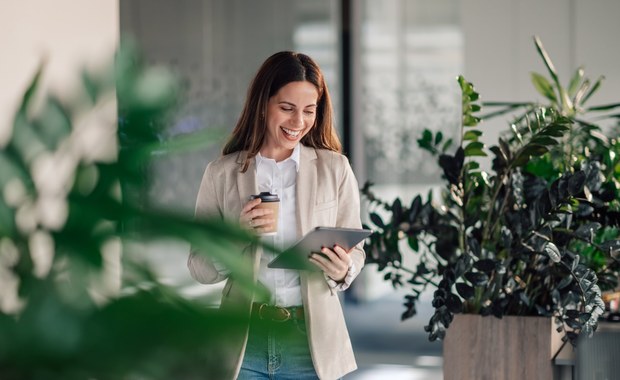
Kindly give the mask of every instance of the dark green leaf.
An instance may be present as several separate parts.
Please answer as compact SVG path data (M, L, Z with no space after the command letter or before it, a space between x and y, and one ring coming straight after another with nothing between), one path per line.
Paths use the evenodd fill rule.
M430 145L430 144L433 140L433 136L432 132L428 129L425 129L423 132L422 136L422 140L426 142Z
M604 76L600 76L587 94L585 94L581 101L582 104L587 102L588 99L597 91L601 84L604 79ZM590 109L593 110L595 109Z
M413 224L416 220L419 213L422 207L422 200L420 195L417 195L412 201L409 212L409 223Z
M452 156L443 154L439 158L439 164L442 169L447 180L452 184L458 183L461 174L462 164L458 159Z
M611 103L613 104L609 104L591 107L586 110L588 111L608 111L616 108L620 108L620 103Z
M586 176L585 172L581 171L578 171L568 179L568 191L571 196L577 195L583 192Z
M435 139L434 144L437 145L442 141L443 137L443 133L440 131L438 131L435 136Z
M575 231L574 234L583 239L585 239L591 242L594 237L595 234L601 226L598 222L591 222L579 226Z
M370 216L371 221L378 227L382 229L386 229L384 228L386 227L382 219L379 215L375 213L371 213Z
M532 139L531 142L537 144L543 145L549 147L554 146L552 145L556 145L559 143L553 138L548 136L540 135Z
M476 287L479 286L485 286L488 282L488 275L482 272L468 272L464 274L464 276L472 285Z
M573 279L573 277L571 276L565 276L560 282L557 287L559 289L563 289L565 288L572 283Z
M495 270L496 266L495 261L491 259L484 259L482 260L477 261L474 263L474 267L478 270L483 272L490 273Z
M456 278L460 277L470 269L472 259L467 255L461 255L457 260L454 267L455 269L454 273Z
M580 256L579 255L575 255L573 259L573 261L571 265L571 269L573 272L576 271L579 265L580 260Z
M459 295L464 299L470 299L474 297L475 293L475 291L473 287L465 283L459 282L461 283L456 283L456 289Z
M463 304L461 300L457 295L450 293L449 293L447 298L446 301L446 306L451 313L459 313L461 312L463 308Z
M479 156L486 156L488 155L483 151L484 145L482 142L474 141L468 144L464 149L464 153L466 157Z
M554 123L549 125L545 128L545 134L549 136L558 137L563 137L565 132L569 131L569 127L563 124Z
M396 198L392 205L391 210L393 217L396 221L400 221L401 219L402 214L403 210L402 205L400 198Z
M620 239L616 240L610 240L602 243L600 248L606 252L619 251L620 249Z
M441 149L441 152L446 152L448 149L452 145L453 141L452 137L451 139L450 137L444 144Z
M561 254L559 250L556 245L552 242L551 243L550 241L545 244L544 249L545 252L553 262L558 263L561 261Z
M419 248L419 243L417 238L413 236L409 236L408 239L408 244L412 249L413 251L418 252Z
M480 244L477 239L471 238L467 240L467 245L469 249L469 251L472 256L479 257L481 256L481 248ZM477 262L476 263L475 261L474 266L476 266Z

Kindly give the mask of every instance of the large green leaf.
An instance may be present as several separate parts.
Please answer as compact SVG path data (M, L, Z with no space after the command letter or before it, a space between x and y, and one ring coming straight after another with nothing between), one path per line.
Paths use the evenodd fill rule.
M584 76L584 69L580 66L575 72L569 83L568 89L567 90L570 97L575 97L579 88L581 87L580 84L582 83Z
M484 145L482 142L474 141L472 142L471 142L465 147L464 152L466 157L479 156L487 156L487 154L484 150Z
M605 79L604 76L600 76L595 83L590 89L583 97L580 102L581 104L586 103L593 94L597 91L601 84L604 79Z
M478 130L469 130L465 132L463 136L463 140L466 140L477 141L478 139L482 134L482 132Z
M557 103L557 98L555 94L552 86L545 77L537 73L533 72L531 75L534 86L538 91L542 95L548 99L553 103Z

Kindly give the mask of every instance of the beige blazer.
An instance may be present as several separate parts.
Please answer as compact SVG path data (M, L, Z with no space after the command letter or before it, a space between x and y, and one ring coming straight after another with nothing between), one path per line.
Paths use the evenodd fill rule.
M296 186L297 208L297 233L301 236L317 226L333 226L353 228L361 227L358 183L345 156L331 151L311 148L302 145ZM337 291L330 289L322 272L309 272L301 271L300 276L301 286L310 350L316 372L321 379L337 379L357 368ZM216 215L238 219L242 208L251 194L256 194L258 189L255 178L255 160L251 161L248 170L244 173L239 172L247 153L241 152L224 156L210 163L206 168L197 198L196 216ZM191 252L188 261L188 267L193 278L202 283L215 283L225 279L215 269L208 256ZM248 316L253 299L240 290L232 279L228 279L223 291L221 309L234 308ZM236 378L243 359L248 333L247 327L236 337L231 337L232 344L225 349L231 370L229 378ZM257 277L262 249L253 247L238 253L248 256L253 264L255 282ZM359 273L364 264L365 255L361 243L350 252Z

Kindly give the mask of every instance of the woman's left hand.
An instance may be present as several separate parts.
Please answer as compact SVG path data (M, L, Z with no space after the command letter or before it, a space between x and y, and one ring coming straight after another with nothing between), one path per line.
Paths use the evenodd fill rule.
M316 265L332 279L338 282L343 281L347 274L352 260L347 251L346 251L341 247L336 245L332 250L324 246L320 252L325 256L315 253L311 254L309 260Z

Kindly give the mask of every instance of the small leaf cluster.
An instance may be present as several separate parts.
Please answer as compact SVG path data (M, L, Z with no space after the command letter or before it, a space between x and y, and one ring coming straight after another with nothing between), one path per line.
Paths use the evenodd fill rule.
M604 138L598 126L584 120L584 103L601 82L591 87L580 68L567 90L560 86L555 69L537 37L536 46L553 79L549 81L539 74L533 75L534 86L549 100L549 104L525 103L493 103L488 106L502 108L487 116L475 116L486 104L479 104L479 95L471 84L462 77L457 78L462 94L461 142L454 149L439 132L424 131L417 145L436 159L445 183L439 200L434 200L431 192L424 198L418 194L407 206L398 198L391 202L380 200L372 191L372 183L367 183L361 191L371 203L370 221L377 232L368 239L368 261L377 265L394 287L406 287L404 320L416 314L415 306L425 289L434 289L432 303L435 311L426 327L430 340L443 339L455 313L471 313L501 317L505 315L534 315L554 317L565 339L574 343L580 335L591 335L605 309L600 292L618 287L620 239L618 140ZM496 144L487 149L481 140L480 120L517 111ZM415 253L415 266L411 268L403 266L403 254ZM491 170L482 170L480 158L487 156L491 159ZM616 107L609 105L594 110L610 110ZM401 251L403 239L409 248Z

